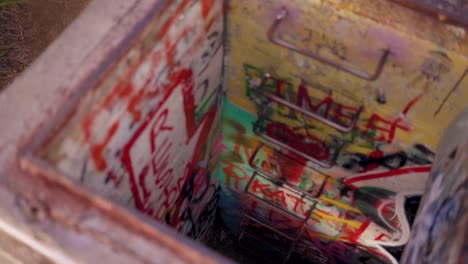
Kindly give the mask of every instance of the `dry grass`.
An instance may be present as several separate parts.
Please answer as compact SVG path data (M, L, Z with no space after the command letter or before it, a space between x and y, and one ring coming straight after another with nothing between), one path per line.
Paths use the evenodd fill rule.
M0 0L0 91L5 87L37 57L41 54L54 39L56 39L65 28L83 9L90 0Z
M28 44L31 40L27 33L25 34L32 25L31 14L24 4L12 4L0 6L0 89L5 86L31 62L31 52Z

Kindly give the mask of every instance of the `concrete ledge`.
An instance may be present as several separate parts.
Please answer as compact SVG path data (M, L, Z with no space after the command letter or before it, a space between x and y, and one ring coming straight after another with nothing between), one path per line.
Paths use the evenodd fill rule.
M134 39L150 17L155 16L174 1L134 0L94 0L85 10L45 52L10 86L0 96L0 121L2 125L0 132L0 184L9 191L1 193L7 197L0 200L1 208L13 208L20 213L12 215L10 210L0 211L0 218L6 219L0 229L17 234L21 233L20 239L34 250L39 251L53 261L59 263L94 263L98 261L106 263L207 263L224 262L224 259L164 226L149 221L146 217L127 211L105 200L86 197L87 192L77 187L71 186L71 182L59 180L55 181L27 173L20 169L18 161L22 149L36 139L40 131L54 118L70 111L86 88L92 86L106 70ZM21 201L22 206L16 204L17 200ZM70 186L73 191L62 186ZM95 208L97 202L99 208Z

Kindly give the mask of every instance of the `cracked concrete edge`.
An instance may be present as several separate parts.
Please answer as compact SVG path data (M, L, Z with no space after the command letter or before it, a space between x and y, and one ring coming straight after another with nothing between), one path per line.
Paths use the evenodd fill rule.
M87 192L72 186L73 191L64 187L62 179L42 177L40 172L36 175L22 171L19 167L20 150L33 139L50 119L60 113L70 100L82 91L82 87L96 80L118 55L122 46L128 45L128 38L145 18L163 5L168 5L173 1L153 0L93 0L83 12L46 50L17 80L0 94L0 121L2 125L0 132L0 182L5 198L0 200L0 229L19 238L25 244L57 263L91 263L96 261L108 263L197 263L215 263L228 262L224 258L157 223L153 223L145 217L128 211L98 197L86 197ZM18 198L33 204L34 221L30 219L30 213L15 202ZM113 237L106 233L111 229ZM89 219L84 224L82 219Z

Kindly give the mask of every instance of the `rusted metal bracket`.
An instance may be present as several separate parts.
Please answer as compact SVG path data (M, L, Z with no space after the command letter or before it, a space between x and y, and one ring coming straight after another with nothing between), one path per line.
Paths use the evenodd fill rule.
M254 133L261 138L285 150L284 153L289 151L306 159L324 168L329 168L333 167L336 162L337 157L343 145L343 144L339 143L336 148L332 155L332 158L326 162L322 161L317 158L303 152L293 147L288 145L285 143L266 134L261 132L259 128L260 122L258 121L254 124L253 131Z
M282 22L288 17L288 11L284 6L274 20L267 32L267 35L270 41L275 44L293 51L333 67L337 69L348 73L352 75L368 81L373 81L379 78L387 61L390 54L390 50L384 49L377 65L373 73L369 73L344 65L338 63L326 58L320 56L306 49L298 47L296 45L281 39L277 35L277 31Z
M281 179L277 176L257 165L255 162L261 149L266 146L262 142L255 150L251 156L249 161L249 165L257 172L276 180L281 181ZM289 183L285 180L285 184L294 189L300 192L303 192L303 194L311 197L312 198L318 198L322 193L322 191L328 180L330 176L324 174L324 178L317 192L313 192L306 190L300 188L296 186ZM280 150L274 149L272 150L285 158L289 159L293 162L296 162L303 166L305 166L313 170L317 170L311 166L307 165L307 163L302 162L295 158L285 154Z
M351 123L347 126L334 122L322 116L311 111L309 111L297 105L269 92L265 91L264 86L267 80L271 78L271 74L266 73L265 78L266 79L262 81L262 85L258 91L265 97L272 101L285 106L302 114L305 118L307 117L321 122L341 132L346 133L351 132L354 128L356 123L359 119L359 117L363 110L365 106L359 106L357 111L356 111L351 119Z

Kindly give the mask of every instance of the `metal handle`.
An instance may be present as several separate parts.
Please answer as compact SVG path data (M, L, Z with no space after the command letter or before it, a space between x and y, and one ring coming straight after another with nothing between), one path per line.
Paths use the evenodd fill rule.
M331 160L328 160L328 162L324 162L301 151L293 147L288 145L285 143L270 136L260 132L259 128L260 122L262 120L257 120L253 127L253 131L256 135L273 144L281 148L291 152L304 158L324 168L329 168L333 167L336 162L337 156L343 145L340 141L337 147L332 156Z
M315 54L310 51L300 48L293 44L283 40L275 35L278 28L281 23L288 15L287 9L283 7L279 14L276 17L273 23L268 30L267 35L270 41L278 45L314 59L331 66L337 69L348 73L355 76L369 81L373 81L377 79L380 75L387 61L390 51L387 49L384 50L376 69L375 69L374 73L370 74L357 69L352 68L348 66L339 64L326 58L321 57Z
M298 220L306 222L315 206L318 200L309 196L305 195L303 191L296 190L289 185L280 185L273 179L268 176L260 174L256 171L254 171L249 181L244 190L244 193L277 209L281 212L293 217ZM298 200L304 201L310 208L304 212L298 212L292 211L286 207L280 205L276 203L272 200L262 197L258 196L256 193L251 191L251 187L255 181L255 180L260 181L259 178L269 182L273 185L276 186L275 190L282 189L288 192L293 195L296 195Z
M298 163L323 175L324 179L320 185L316 194L310 192L310 191L299 188L299 187L289 183L287 180L283 183L292 188L297 191L302 193L301 197L302 196L309 196L312 198L318 198L322 193L322 191L330 176L324 174L306 163L299 160L291 156L284 153L280 150L273 148L273 151L282 156L288 159L293 160ZM265 145L264 143L260 143L258 147L257 147L249 160L249 165L253 168L255 172L262 174L276 181L281 179L277 176L259 166L256 165L255 162L260 151Z
M310 111L308 111L300 107L295 104L288 101L278 96L268 92L264 90L264 85L262 85L258 90L262 95L270 100L283 105L289 108L299 112L305 116L310 118L315 119L331 127L332 127L341 132L348 133L354 129L355 125L358 120L360 115L364 108L360 106L355 114L352 118L351 124L348 126L343 126L337 123L331 121L320 115ZM267 79L269 79L271 76L268 72L265 76L265 80L261 83L265 84Z

